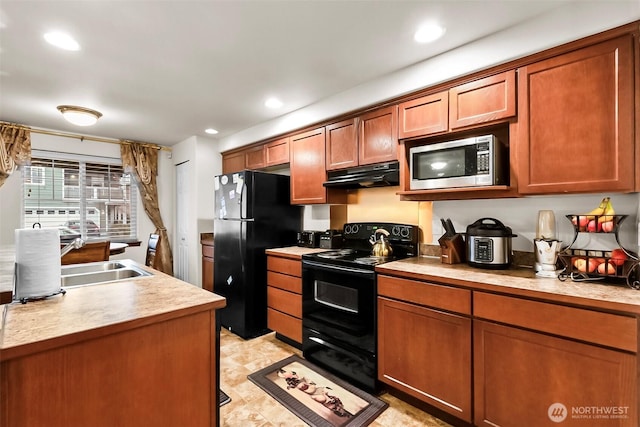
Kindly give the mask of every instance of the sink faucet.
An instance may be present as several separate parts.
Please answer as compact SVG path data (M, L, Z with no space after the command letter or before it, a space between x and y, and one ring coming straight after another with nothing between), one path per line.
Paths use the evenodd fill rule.
M72 250L81 248L85 245L85 241L80 238L76 238L61 249L61 257L62 257Z

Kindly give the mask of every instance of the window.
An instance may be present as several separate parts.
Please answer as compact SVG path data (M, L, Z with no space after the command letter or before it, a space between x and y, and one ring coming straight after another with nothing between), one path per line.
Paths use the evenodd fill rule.
M32 185L45 185L44 176L44 168L35 166L26 166L25 179L25 184Z
M112 241L137 241L136 188L129 174L124 173L120 159L100 158L34 151L30 166L23 166L23 218L25 228L38 224L44 228L58 228L65 239L80 237L84 239L108 239Z

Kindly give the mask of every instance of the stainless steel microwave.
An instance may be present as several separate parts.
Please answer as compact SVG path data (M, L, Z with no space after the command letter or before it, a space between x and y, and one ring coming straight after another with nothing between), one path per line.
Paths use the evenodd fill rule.
M417 146L410 148L410 190L487 186L508 184L508 156L506 148L495 135L485 135L463 139Z

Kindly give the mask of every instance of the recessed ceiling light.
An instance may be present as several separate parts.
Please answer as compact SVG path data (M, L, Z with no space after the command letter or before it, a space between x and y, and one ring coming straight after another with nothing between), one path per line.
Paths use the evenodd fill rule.
M208 134L217 134L218 132L217 130L212 128L209 128L204 131Z
M44 39L49 43L55 46L65 50L76 51L80 50L80 46L77 41L72 38L72 37L65 33L55 31L44 34Z
M268 98L265 102L265 107L273 109L281 107L284 104L280 100L274 97L270 97L272 98Z
M422 26L415 32L414 36L414 40L419 43L426 43L434 41L440 38L445 32L445 28L437 24L433 23L429 23Z

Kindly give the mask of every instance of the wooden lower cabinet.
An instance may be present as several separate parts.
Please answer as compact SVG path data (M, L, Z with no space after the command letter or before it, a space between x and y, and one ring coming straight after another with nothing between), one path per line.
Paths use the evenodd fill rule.
M638 399L637 390L638 372L636 355L629 353L479 320L474 320L474 354L475 426L517 426L521 425L542 426L629 426L638 426Z
M416 304L379 296L378 301L378 380L468 422L472 421L472 393L471 320L469 316L446 312ZM459 300L468 307L470 300L470 292L442 286L401 279L379 276L379 292L394 297L402 298L411 294L412 287L420 287L428 291L433 302L442 301L449 305L451 300Z
M637 356L639 337L638 317L628 313L598 310L593 307L581 307L465 288L418 278L403 278L378 273L378 379L390 387L405 393L474 426L510 427L519 426L637 427L640 423L638 407L640 362Z
M302 341L302 263L300 259L294 259L283 257L267 255L267 324L268 328L285 337L301 345Z
M217 418L216 359L217 345L214 311L204 311L172 319L160 319L155 323L101 336L98 332L83 341L30 354L3 361L0 365L0 425L7 427L26 427L41 426L54 427L87 426L98 427L173 426L213 427L219 425Z

